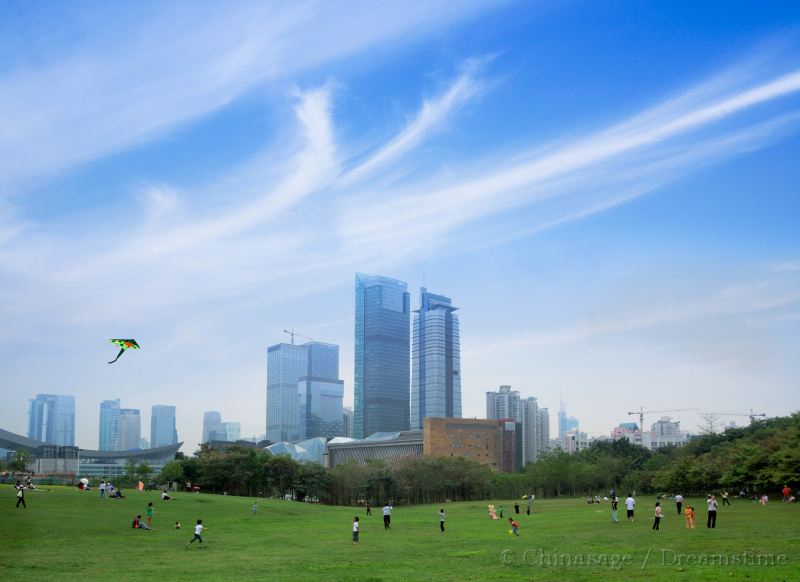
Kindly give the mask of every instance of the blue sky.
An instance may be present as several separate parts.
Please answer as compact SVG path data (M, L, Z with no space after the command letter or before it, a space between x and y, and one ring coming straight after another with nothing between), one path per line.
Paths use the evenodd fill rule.
M586 431L604 435L636 408L787 414L800 406L800 12L796 3L464 2L130 3L6 3L0 10L0 385L0 426L24 433L27 400L39 392L76 394L80 446L96 447L99 400L113 398L143 410L143 436L148 436L150 405L177 404L179 438L198 442L203 410L218 410L248 435L264 433L266 346L285 340L284 327L340 346L346 403L352 403L354 271L388 275L408 282L416 305L419 285L451 297L461 309L464 416L484 416L485 391L507 383L551 408L553 426L560 394ZM144 348L111 365L110 337L135 337ZM683 429L696 429L698 414L682 412Z

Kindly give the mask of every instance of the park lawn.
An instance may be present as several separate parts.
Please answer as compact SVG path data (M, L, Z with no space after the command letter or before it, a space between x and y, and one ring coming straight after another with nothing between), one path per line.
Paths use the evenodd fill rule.
M334 507L277 500L262 500L255 515L251 513L253 498L179 493L175 502L161 502L157 493L129 491L123 500L100 499L97 491L81 492L71 488L47 487L27 493L28 509L15 509L14 490L9 486L0 486L0 576L4 579L41 580L81 579L132 580L430 580L800 580L800 507L772 501L765 508L751 502L734 500L734 508L720 508L716 530L705 529L705 500L686 500L697 509L697 530L687 531L672 502L666 502L660 532L651 531L654 498L638 496L637 520L627 524L621 502L620 523L612 526L608 504L590 505L579 499L536 500L530 517L521 501L521 537L508 536L508 520L489 520L487 503L504 504L506 518L513 512L513 501L497 500L445 504L447 533L439 533L438 505L398 507L393 511L391 531L384 531L380 506L368 518L363 508ZM148 500L156 506L153 531L133 530L130 524L137 513L144 515ZM203 550L197 542L186 550L197 517L207 526ZM752 553L770 556L775 565L731 565L735 557L753 560ZM352 516L361 519L361 544L351 544ZM690 559L692 563L677 564L678 554ZM180 521L183 529L175 530L174 521ZM729 561L729 565L718 565L721 558ZM696 564L705 559L716 563Z

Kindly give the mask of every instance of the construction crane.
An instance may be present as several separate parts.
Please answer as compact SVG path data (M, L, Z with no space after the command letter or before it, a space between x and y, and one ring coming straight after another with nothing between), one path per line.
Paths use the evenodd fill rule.
M749 417L751 423L754 422L757 417L765 418L767 414L761 413L754 413L752 408L749 413L727 413L711 412L706 414L718 416L745 416Z
M628 412L627 415L638 415L640 423L639 428L644 434L644 414L666 413L670 413L700 410L696 408L673 409L667 410L651 410L645 411L642 406L638 411Z
M313 338L295 332L293 328L291 330L283 329L283 332L290 335L291 340L291 344L294 345L295 341L294 342L295 336L296 336L307 339L313 342Z

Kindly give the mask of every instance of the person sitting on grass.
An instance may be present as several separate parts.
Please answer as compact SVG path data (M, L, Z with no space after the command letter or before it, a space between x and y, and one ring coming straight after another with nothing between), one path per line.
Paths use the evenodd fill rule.
M173 500L173 498L168 494L166 490L163 490L161 496L161 500Z
M149 530L151 529L146 522L142 521L142 517L139 513L133 521L132 528L137 529Z

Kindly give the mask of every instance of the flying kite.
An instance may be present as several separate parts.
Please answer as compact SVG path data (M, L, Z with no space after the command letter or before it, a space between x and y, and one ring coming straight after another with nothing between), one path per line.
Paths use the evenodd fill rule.
M114 344L121 346L120 351L115 359L107 363L110 364L116 362L126 349L141 349L137 342L133 339L110 339L109 341Z

